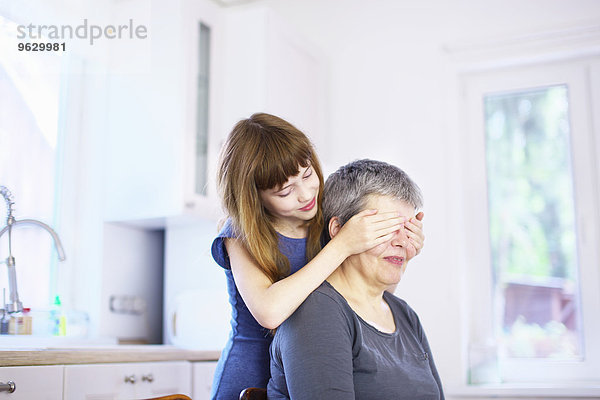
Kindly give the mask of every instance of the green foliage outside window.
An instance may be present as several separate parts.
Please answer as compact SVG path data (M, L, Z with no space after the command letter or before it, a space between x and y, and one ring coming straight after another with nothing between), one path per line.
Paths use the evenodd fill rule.
M574 222L574 207L570 155L567 89L564 85L525 92L489 96L485 98L486 141L490 233L492 265L496 274L539 277L554 277L575 279L576 265Z
M577 264L574 197L571 163L568 88L563 85L510 93L489 95L484 98L491 261L496 291L496 310L503 310L495 318L505 353L510 357L574 358L579 356L581 348L578 342L577 281Z

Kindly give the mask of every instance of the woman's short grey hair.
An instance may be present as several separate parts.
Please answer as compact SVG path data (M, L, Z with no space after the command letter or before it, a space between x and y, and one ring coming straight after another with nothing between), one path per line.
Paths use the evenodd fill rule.
M423 201L420 189L402 169L384 162L366 159L354 161L341 167L327 178L324 188L323 213L325 223L323 241L326 242L330 239L328 229L329 221L334 217L338 217L340 224L345 224L351 217L364 209L369 195L380 195L389 196L412 205L416 210L422 207Z

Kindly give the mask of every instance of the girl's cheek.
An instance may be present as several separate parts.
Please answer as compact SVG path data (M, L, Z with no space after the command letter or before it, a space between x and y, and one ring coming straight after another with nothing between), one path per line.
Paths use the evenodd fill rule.
M320 182L316 173L313 173L313 176L310 177L313 179L313 184L316 189L320 189L321 187Z

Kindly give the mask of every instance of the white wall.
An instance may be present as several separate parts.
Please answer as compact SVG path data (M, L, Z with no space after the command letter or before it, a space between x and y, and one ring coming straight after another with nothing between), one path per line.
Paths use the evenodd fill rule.
M460 384L465 379L461 348L466 333L461 318L461 292L463 288L463 264L461 260L472 246L477 246L478 237L465 242L464 221L469 215L464 215L460 202L464 189L461 185L460 149L458 79L455 53L479 43L501 42L507 38L595 23L600 15L600 3L596 1L503 1L449 1L438 0L415 2L384 0L378 2L322 0L285 1L267 0L259 3L272 7L310 40L320 45L329 60L330 92L328 145L320 156L329 170L357 158L367 157L391 162L406 170L424 190L426 249L412 262L397 292L418 311L427 331L441 375L448 386Z
M141 343L162 343L162 331L161 326L163 306L163 284L164 246L165 235L163 230L148 230L110 223L104 223L103 239L102 276L99 327L98 335Z
M170 225L167 231L165 246L164 305L163 336L164 342L194 349L219 350L223 348L227 340L230 329L231 310L228 300L226 280L223 269L215 263L211 255L211 242L218 233L216 221L197 221L192 224Z

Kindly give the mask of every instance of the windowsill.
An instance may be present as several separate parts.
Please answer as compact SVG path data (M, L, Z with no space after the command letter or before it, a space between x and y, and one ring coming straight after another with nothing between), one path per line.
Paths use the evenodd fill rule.
M447 387L445 391L448 396L457 397L510 397L514 398L521 397L525 398L532 397L546 397L551 398L555 397L590 398L597 398L600 394L600 382L582 382L578 383L550 384L539 383L537 384L522 383L488 384L453 386Z

